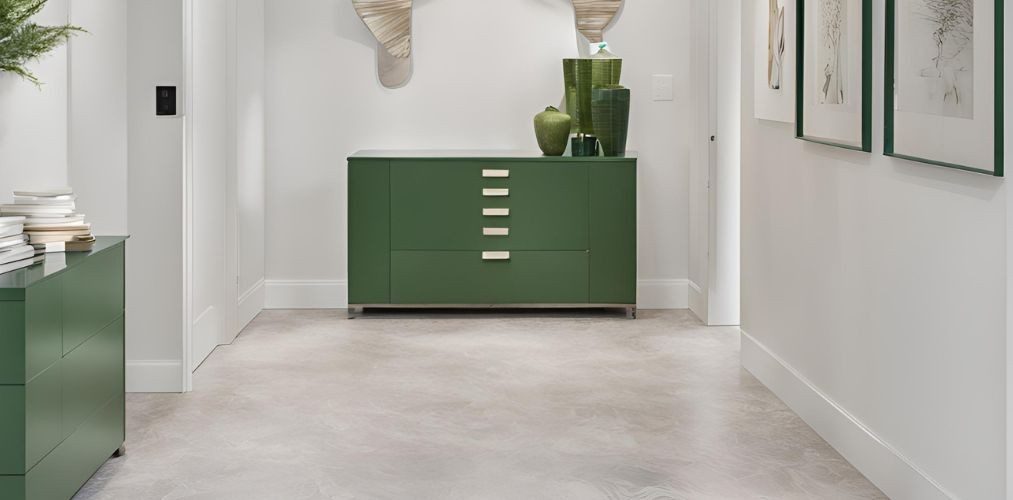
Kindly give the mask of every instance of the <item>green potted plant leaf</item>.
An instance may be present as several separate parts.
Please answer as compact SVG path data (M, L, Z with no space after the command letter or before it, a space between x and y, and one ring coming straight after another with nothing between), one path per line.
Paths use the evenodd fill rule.
M32 18L44 8L48 0L0 0L0 72L8 72L19 76L40 87L42 82L27 68L27 64L38 59L67 42L71 35L84 31L82 28L70 25L54 26L43 26L33 22Z

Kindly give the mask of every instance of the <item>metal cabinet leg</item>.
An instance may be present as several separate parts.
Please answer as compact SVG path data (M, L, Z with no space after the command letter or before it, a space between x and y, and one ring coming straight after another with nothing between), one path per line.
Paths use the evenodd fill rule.
M637 307L633 306L629 306L631 307L626 307L626 313L627 319L637 319Z

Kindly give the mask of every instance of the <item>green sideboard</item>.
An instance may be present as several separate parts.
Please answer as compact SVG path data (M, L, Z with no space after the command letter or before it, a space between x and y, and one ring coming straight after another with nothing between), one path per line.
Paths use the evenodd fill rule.
M92 252L59 254L31 267L0 275L0 500L68 500L112 454L119 452L124 441L124 271L125 237L99 237Z
M637 159L635 154L617 158L595 157L547 157L536 153L417 151L362 151L348 158L348 272L349 304L352 309L379 307L462 307L491 306L514 307L624 307L632 318L636 310L637 242Z

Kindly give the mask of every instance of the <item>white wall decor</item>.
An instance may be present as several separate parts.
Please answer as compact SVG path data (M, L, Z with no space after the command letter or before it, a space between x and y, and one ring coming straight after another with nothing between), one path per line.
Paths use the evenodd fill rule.
M612 23L623 4L623 0L572 0L576 17L577 30L591 43L601 43L604 38L604 30Z
M785 8L782 0L769 0L768 16L768 41L767 45L768 57L767 67L768 71L767 83L769 89L776 90L781 89L784 70L783 62L786 51L785 14Z
M377 54L378 73L380 81L386 88L396 88L405 85L411 76L412 68L412 39L411 34L412 24L412 0L351 0L356 12L376 38L378 43Z
M790 123L794 123L796 76L795 72L796 32L796 0L753 0L756 5L754 19L754 49L755 65L754 117L759 119Z

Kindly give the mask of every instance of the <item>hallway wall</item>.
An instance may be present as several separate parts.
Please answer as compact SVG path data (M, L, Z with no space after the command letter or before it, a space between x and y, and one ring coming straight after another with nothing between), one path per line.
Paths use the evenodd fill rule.
M10 202L12 190L22 188L41 188L71 185L79 195L78 209L87 215L95 233L101 235L126 234L127 117L126 110L126 0L95 0L71 3L67 0L50 0L36 21L48 25L70 23L87 28L88 32L73 36L68 44L30 64L30 68L43 82L41 88L10 74L0 72L0 203Z
M742 185L743 365L773 390L892 499L1005 498L1006 256L1007 187L1004 180L883 157L883 144L883 8L874 10L874 154L852 152L795 140L791 125L753 119L753 9L762 2L746 2L743 27L743 114ZM1007 38L1006 54L1013 51Z
M73 2L70 6L70 23L88 28L88 34L75 37L69 43L68 181L78 195L78 211L84 213L98 235L129 235L127 207L128 145L127 53L128 47L127 0L90 0Z
M126 363L127 390L133 392L177 392L183 388L182 335L184 325L183 276L183 208L184 125L182 96L177 100L181 117L155 117L155 85L176 85L181 92L185 89L183 50L184 17L182 0L129 0L128 19L129 102L129 211L132 223L127 256L127 312Z
M346 157L358 149L537 149L531 118L548 105L559 105L563 95L561 59L578 55L573 9L569 0L466 0L416 1L414 9L414 75L406 87L391 91L378 84L376 73L376 42L347 1L315 0L267 0L267 187L267 307L344 307L346 303ZM606 37L615 53L625 58L623 82L634 94L629 148L640 151L640 298L642 307L688 307L689 144L693 133L690 0L640 0L628 3ZM675 74L675 101L651 101L652 74Z

